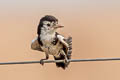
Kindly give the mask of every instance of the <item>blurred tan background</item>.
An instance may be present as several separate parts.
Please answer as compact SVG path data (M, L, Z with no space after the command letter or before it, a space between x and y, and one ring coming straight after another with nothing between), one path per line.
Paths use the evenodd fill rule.
M120 57L120 1L118 0L0 0L0 62L16 61L20 61L39 60L44 57L44 54L40 52L31 50L30 47L31 42L36 36L37 26L39 22L40 18L47 14L53 15L57 17L59 19L59 23L65 26L63 29L60 29L57 31L66 36L72 35L73 39L73 54L72 58L74 59L93 58L105 58ZM75 80L120 80L120 61L110 61L108 62L89 62L75 63L71 63L68 69L64 70L61 69L56 67L55 64L45 64L43 67L39 64L14 65L10 65L0 66L0 80ZM50 59L53 59L51 55Z

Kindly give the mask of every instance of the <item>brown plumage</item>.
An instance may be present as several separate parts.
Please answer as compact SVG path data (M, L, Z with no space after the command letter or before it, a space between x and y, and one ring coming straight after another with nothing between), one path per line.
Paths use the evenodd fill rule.
M60 28L64 27L58 24L58 19L57 19L53 16L48 15L46 16L42 18L41 18L40 22L38 26L37 34L38 34L37 38L32 41L31 47L32 49L40 51L45 52L46 56L46 58L45 59L41 59L40 62L43 66L43 63L44 65L43 60L47 60L49 57L49 55L53 55L55 60L65 60L65 62L57 63L56 64L57 67L60 67L64 69L67 67L68 67L69 61L68 63L68 59L71 59L72 47L72 37L68 37L67 39L65 38L61 35L56 32L56 31L59 27Z

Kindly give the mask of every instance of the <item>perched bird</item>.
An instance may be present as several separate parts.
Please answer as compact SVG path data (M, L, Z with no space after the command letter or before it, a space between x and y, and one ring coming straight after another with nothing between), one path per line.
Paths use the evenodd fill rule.
M49 55L53 55L54 59L57 60L64 60L64 62L56 63L56 66L59 67L63 68L64 69L68 66L69 62L68 60L71 59L72 47L72 37L65 38L61 35L56 32L57 29L60 28L65 27L63 26L58 24L58 19L51 15L47 15L43 17L40 20L37 31L37 35L38 35L32 42L31 47L33 50L37 50L43 52L45 52L46 57L45 58L40 60L40 64L44 65L42 64L44 64L43 60L45 60L49 59Z

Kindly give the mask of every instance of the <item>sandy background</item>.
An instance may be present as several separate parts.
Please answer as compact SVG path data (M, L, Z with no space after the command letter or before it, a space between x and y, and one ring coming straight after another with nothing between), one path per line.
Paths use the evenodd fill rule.
M30 46L32 39L36 37L37 26L41 17L47 14L53 15L57 17L59 19L59 23L65 25L64 29L59 29L58 31L64 35L66 36L71 35L73 38L73 54L72 58L74 59L91 58L100 58L105 57L103 58L114 57L120 57L120 1L118 0L0 0L0 62L17 61L22 61L27 60L25 61L34 60L39 60L44 57L44 54L40 52L31 50ZM61 68L56 68L55 64L45 64L44 67L39 64L16 65L12 65L0 66L0 80L75 80L120 80L120 61L112 61L108 62L91 62L75 63L71 63L68 69L64 70L60 69ZM50 59L53 59L51 55Z

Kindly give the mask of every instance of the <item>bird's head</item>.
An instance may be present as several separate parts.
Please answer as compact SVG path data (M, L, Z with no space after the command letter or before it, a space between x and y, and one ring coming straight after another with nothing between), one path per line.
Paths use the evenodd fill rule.
M47 33L52 33L57 32L55 31L59 28L65 27L63 26L58 24L58 19L53 16L49 15L47 15L43 17L40 19L40 22L38 28L38 34L42 33L41 32L41 31L45 31Z

